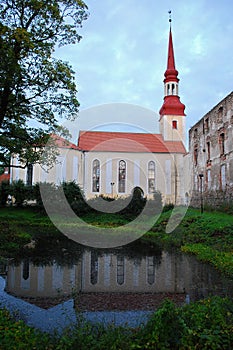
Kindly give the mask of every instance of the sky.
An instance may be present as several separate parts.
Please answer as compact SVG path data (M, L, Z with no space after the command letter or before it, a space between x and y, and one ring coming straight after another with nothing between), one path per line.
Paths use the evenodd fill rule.
M76 82L78 87L78 97L80 104L80 115L78 119L79 129L89 129L104 125L110 130L118 123L125 124L126 129L135 124L151 132L158 132L158 113L163 103L164 91L163 80L167 62L169 23L168 11L172 10L172 29L176 68L179 72L179 95L182 103L186 104L186 126L187 130L232 91L233 73L233 4L232 0L215 1L211 0L198 0L192 1L182 0L164 1L152 0L86 0L90 17L83 22L83 26L79 31L82 36L80 43L61 48L56 51L57 56L71 64L75 73ZM136 112L135 106L139 106L139 113ZM132 113L128 107L133 105Z

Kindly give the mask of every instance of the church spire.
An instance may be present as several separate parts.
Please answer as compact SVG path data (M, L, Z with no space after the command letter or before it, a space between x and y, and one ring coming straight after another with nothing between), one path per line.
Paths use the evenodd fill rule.
M171 11L169 11L169 15L170 15L169 19L170 25L169 38L168 47L167 68L164 74L165 79L164 80L164 102L160 110L160 116L167 115L180 115L184 116L185 105L181 103L178 95L179 81L178 76L178 72L175 67L175 60L173 44L171 25Z
M185 145L185 120L184 115L185 105L181 103L180 98L178 94L179 84L178 72L175 66L175 60L173 44L172 32L171 25L171 11L169 11L169 19L170 25L168 47L167 66L166 70L164 74L164 101L159 113L160 115L160 131L164 139L165 140L176 141L181 140Z
M164 74L165 78L164 82L173 81L179 82L179 79L176 77L178 76L178 72L175 68L175 61L173 45L172 35L171 26L170 27L169 37L168 50L167 69Z

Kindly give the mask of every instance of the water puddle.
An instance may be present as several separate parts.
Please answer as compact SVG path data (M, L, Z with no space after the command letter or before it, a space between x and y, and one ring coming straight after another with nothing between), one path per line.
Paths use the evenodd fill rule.
M32 255L18 261L14 259L8 262L6 276L0 278L0 304L16 314L28 324L44 331L53 332L60 332L66 327L74 325L79 321L80 317L95 323L100 322L106 324L125 325L135 327L146 321L148 317L161 303L166 297L180 305L212 295L233 296L233 282L224 278L211 266L198 262L195 257L175 252L162 251L156 246L146 246L139 241L126 247L109 250L92 249L77 245L75 247L75 251L62 247L60 257L46 258L39 256Z

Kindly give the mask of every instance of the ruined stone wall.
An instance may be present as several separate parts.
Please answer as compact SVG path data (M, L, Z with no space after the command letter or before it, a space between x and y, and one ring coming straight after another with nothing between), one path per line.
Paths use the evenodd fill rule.
M191 128L189 132L190 171L191 180L189 192L191 200L191 205L196 207L200 206L201 196L203 196L204 204L210 205L218 207L223 203L233 201L233 91L229 95L220 102Z

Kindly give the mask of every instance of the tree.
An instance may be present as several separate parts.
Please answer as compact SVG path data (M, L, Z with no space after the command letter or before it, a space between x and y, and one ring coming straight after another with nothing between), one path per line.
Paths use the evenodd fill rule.
M0 65L0 164L9 165L9 159L15 152L26 167L30 163L39 162L41 154L35 149L35 145L45 145L51 133L60 133L64 136L63 130L59 129L59 118L65 118L70 119L77 115L79 104L76 96L77 91L74 79L74 72L69 64L53 57L55 49L64 45L78 43L81 38L77 31L88 16L86 4L81 0L1 0L0 7L0 52L1 56Z

